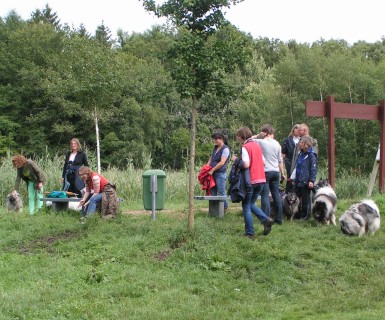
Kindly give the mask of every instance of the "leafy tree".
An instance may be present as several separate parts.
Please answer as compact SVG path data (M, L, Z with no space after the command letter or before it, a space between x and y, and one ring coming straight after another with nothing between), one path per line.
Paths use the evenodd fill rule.
M175 80L179 93L184 97L191 99L191 127L190 150L189 179L189 212L188 227L191 232L194 227L194 206L193 201L195 186L195 148L197 111L200 98L209 90L215 90L217 84L219 84L222 75L221 70L229 66L228 61L224 60L225 50L225 43L218 41L214 47L220 47L222 55L213 55L211 43L212 39L210 36L214 34L223 26L227 24L221 9L240 2L243 0L210 0L202 1L180 0L170 0L161 5L156 5L154 0L143 0L143 4L148 11L153 11L156 15L166 17L170 19L178 29L178 35L170 54L174 62L172 75ZM233 62L235 57L231 56Z

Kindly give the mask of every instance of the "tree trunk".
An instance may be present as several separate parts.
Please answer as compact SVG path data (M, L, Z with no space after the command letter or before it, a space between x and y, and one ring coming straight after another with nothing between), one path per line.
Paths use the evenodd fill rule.
M190 138L190 150L189 173L189 201L188 224L188 228L190 232L194 232L194 201L195 181L196 177L195 176L195 151L196 129L197 105L197 100L195 96L192 99L191 125Z
M95 125L96 137L97 155L97 171L100 175L101 171L100 152L100 143L98 123L97 112L96 108L95 106L94 113L94 119Z

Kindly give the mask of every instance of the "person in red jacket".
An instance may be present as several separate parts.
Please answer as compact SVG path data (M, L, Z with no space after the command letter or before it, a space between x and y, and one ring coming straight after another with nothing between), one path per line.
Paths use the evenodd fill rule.
M266 182L264 167L264 159L260 145L251 139L252 133L248 127L241 127L236 133L237 140L242 144L241 153L241 169L249 169L250 177L250 185L246 186L247 193L245 198L242 202L242 206L245 226L245 236L254 239L254 230L252 214L253 212L264 226L263 234L268 235L274 222L274 220L267 216L256 204L257 199L263 189ZM234 155L233 162L236 158Z
M85 184L85 192L79 204L82 208L82 215L83 217L87 215L93 215L96 210L97 204L102 202L103 193L105 186L110 182L106 178L101 175L97 173L92 171L89 167L85 166L79 167L78 174L83 180Z

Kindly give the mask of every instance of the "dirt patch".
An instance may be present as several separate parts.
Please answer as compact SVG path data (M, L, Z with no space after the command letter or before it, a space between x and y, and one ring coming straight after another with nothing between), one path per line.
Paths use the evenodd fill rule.
M155 259L160 260L158 261L162 261L166 259L170 256L171 252L171 250L164 250L159 252L155 255Z
M59 241L71 241L79 239L82 235L78 232L72 232L68 231L63 233L54 235L50 235L46 236L36 239L30 241L24 244L19 247L19 252L22 254L28 255L40 250L43 250L49 253L54 253L55 251L53 247L54 244Z

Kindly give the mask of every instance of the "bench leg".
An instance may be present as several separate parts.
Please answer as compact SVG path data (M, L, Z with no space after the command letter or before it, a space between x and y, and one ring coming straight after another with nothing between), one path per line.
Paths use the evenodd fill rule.
M213 215L213 216L221 218L224 217L224 201L214 200L209 200L209 214Z
M64 211L69 210L69 206L68 202L52 202L52 205L53 211Z

